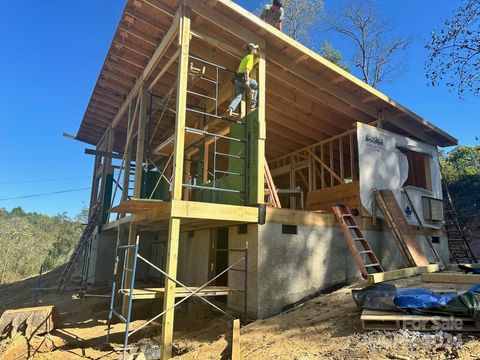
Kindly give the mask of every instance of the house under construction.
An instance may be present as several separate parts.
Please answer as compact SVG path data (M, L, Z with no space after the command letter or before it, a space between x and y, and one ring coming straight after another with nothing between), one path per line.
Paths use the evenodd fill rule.
M95 156L88 228L75 253L85 252L82 271L83 283L113 283L111 313L129 325L133 302L163 298L162 323L163 360L171 356L175 304L195 294L227 314L252 319L267 317L308 295L371 273L448 262L448 248L443 225L442 191L437 147L456 145L456 139L409 110L266 23L229 0L128 0L75 139L96 146L86 152ZM260 44L259 61L252 76L259 82L258 108L251 111L247 95L236 118L223 115L233 95L232 78L249 42ZM334 215L332 207L342 203L344 211ZM351 248L357 240L364 249ZM70 274L62 275L63 287Z

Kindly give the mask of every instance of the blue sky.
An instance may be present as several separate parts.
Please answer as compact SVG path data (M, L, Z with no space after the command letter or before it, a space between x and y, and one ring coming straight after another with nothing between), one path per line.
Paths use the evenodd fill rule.
M5 2L3 6L2 55L0 59L2 78L0 89L0 141L3 161L0 169L0 207L11 208L21 205L25 210L51 214L66 212L72 217L81 210L83 204L88 204L90 190L80 190L91 187L92 157L83 153L88 145L63 137L62 132L76 133L116 27L125 2L117 0L48 1L26 0ZM392 1L375 1L382 11L391 21L398 33L413 36L415 40L409 52L409 65L406 73L394 83L381 85L380 90L458 138L462 144L475 145L475 135L480 136L480 99L471 97L460 100L444 87L436 88L427 87L424 72L425 51L423 46L434 26L440 26L443 19L450 16L461 2L452 0ZM344 39L334 35L316 31L313 37L320 42L327 38L349 60L350 48ZM77 190L72 192L14 200L1 200L7 198L56 192L66 190ZM240 0L239 4L252 11L258 7L258 1ZM326 11L334 11L337 1L325 0Z

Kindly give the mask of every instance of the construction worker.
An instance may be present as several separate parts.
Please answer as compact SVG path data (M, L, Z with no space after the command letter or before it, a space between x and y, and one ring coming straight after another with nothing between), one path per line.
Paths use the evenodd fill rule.
M282 32L282 22L284 19L284 10L281 1L277 0L273 0L271 5L267 4L263 10L260 18L266 22L273 26Z
M258 84L255 80L250 78L251 71L258 62L258 56L259 46L253 43L249 43L246 48L247 55L243 57L234 78L235 90L235 95L226 112L228 116L232 116L240 103L246 89L251 89L251 101L250 108L255 109L257 105L258 89Z

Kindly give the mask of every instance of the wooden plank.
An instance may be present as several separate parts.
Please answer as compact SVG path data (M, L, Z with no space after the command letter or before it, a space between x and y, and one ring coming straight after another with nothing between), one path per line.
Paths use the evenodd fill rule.
M359 182L353 182L308 192L306 202L306 209L311 211L320 210L331 212L332 206L339 202L344 202L350 209L356 209L360 211L362 207L360 197Z
M387 271L382 273L370 274L367 277L367 279L370 284L377 283L415 276L421 274L427 273L431 273L439 271L439 264L429 264L431 265L408 268L400 269L391 271Z
M190 201L172 200L172 216L179 218L188 218L227 221L237 221L247 223L258 223L258 208L254 207L230 205L223 204L205 203ZM262 197L263 195L263 189L262 191Z
M147 300L154 299L163 298L165 293L165 288L160 288L148 287L146 288L138 288L134 289L133 294L133 300ZM225 296L237 292L237 290L224 286L207 286L201 290L196 294L199 296L206 297ZM180 287L175 287L175 298L183 298L192 295L190 291L184 288ZM122 291L125 296L130 297L130 289L123 289ZM197 291L200 287L188 287L192 291Z
M241 358L240 336L240 320L236 318L233 322L232 343L232 360L240 360Z
M429 261L416 238L416 234L408 223L402 210L398 204L393 192L389 190L381 190L376 192L375 198L381 208L397 242L401 248L405 247L407 258L406 260L413 259L413 264L411 265L422 266L429 265Z
M163 206L163 201L160 200L144 199L131 198L114 207L109 210L112 213L134 213L143 212L159 206Z
M421 278L422 282L447 283L453 283L474 284L480 284L480 274L473 274L451 273L434 273L432 274L422 274Z

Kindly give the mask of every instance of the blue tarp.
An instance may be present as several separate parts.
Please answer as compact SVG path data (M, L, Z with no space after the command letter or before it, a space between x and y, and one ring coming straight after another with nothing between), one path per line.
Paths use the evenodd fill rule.
M406 288L402 289L398 289L394 298L394 303L398 308L403 309L423 309L437 308L445 306L450 300L457 296L457 293L438 294L434 292L425 289L411 288Z
M480 284L475 285L464 293L460 295L456 293L449 293L439 294L425 289L417 288L408 288L398 289L392 284L376 284L361 290L352 291L352 295L358 307L374 310L391 310L391 308L407 311L424 311L428 310L465 315L480 320Z

